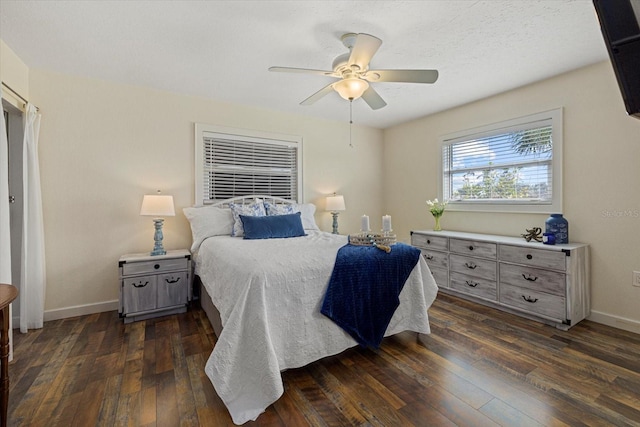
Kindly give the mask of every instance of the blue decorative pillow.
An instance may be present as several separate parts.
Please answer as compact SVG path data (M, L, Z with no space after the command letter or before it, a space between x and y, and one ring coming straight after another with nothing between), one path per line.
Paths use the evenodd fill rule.
M295 237L304 236L305 234L301 219L301 215L299 212L294 214L265 216L260 217L240 215L244 230L244 239L258 239L281 238Z
M249 216L265 216L266 213L263 201L260 199L256 199L254 203L248 204L239 204L231 203L229 204L234 220L231 236L238 237L243 236L243 224L240 218L240 215Z

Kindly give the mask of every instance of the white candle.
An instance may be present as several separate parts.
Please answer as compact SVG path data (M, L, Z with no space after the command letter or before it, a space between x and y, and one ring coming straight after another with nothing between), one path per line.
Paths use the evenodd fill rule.
M369 216L365 215L364 214L361 218L361 231L366 232L367 232L370 230L369 225Z
M388 232L392 231L391 221L391 217L390 215L386 215L382 217L382 228L384 232Z

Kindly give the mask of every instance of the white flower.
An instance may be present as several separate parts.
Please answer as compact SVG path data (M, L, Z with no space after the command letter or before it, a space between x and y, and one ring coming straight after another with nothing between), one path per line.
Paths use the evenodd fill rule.
M433 201L429 200L426 201L427 205L429 206L429 210L432 214L433 216L438 217L442 216L445 210L446 206L448 202L447 201L441 202L440 203L436 197Z

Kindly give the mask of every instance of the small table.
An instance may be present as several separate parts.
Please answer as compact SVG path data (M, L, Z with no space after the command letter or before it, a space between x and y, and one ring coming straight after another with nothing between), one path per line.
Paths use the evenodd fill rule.
M0 360L1 364L0 377L0 426L5 427L7 424L7 416L9 392L8 358L9 354L9 304L16 299L18 292L17 287L7 284L0 284L0 320L1 324L0 337Z

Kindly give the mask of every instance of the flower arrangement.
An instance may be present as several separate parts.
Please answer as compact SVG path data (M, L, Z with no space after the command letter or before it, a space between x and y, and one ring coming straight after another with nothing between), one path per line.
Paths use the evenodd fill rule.
M432 201L428 199L426 202L429 207L429 211L434 216L435 222L434 231L441 231L440 218L444 213L448 201L439 202L437 198Z

